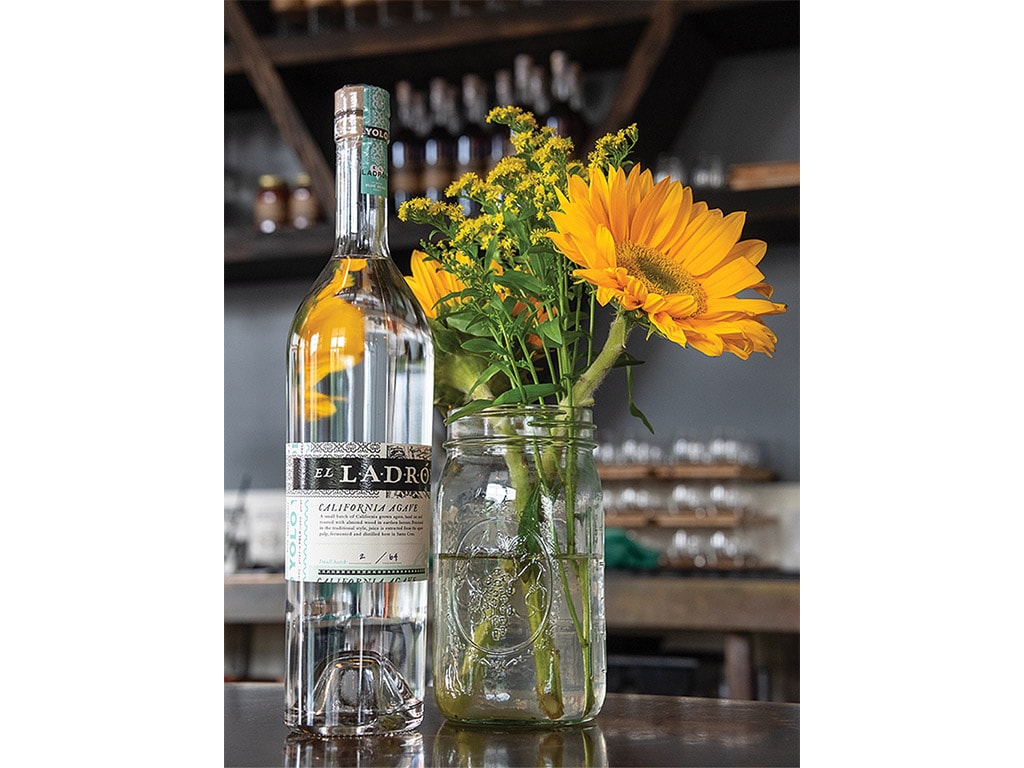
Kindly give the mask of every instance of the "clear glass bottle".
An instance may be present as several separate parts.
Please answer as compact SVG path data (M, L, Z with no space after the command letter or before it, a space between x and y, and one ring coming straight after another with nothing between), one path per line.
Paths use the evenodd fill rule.
M427 584L430 537L430 466L433 396L433 347L426 319L390 256L387 237L387 181L390 98L387 90L356 84L336 91L334 125L337 166L336 242L331 259L298 309L290 333L287 358L288 434L286 449L286 724L293 730L325 737L406 731L420 724L425 689Z

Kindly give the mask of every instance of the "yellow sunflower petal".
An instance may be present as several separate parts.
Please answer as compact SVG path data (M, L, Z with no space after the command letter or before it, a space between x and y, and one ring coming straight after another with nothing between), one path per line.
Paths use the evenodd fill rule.
M739 212L721 218L713 217L715 224L704 230L699 237L695 238L688 258L688 269L697 274L703 274L715 268L723 262L739 239L745 219L745 213Z
M744 259L734 259L723 264L717 269L708 275L701 278L701 283L709 298L717 298L729 296L752 287L762 281L764 276L757 267Z
M428 318L432 319L436 318L443 299L449 295L463 290L465 286L455 276L448 272L436 261L428 259L426 254L418 250L413 250L410 261L412 276L405 278L419 304Z
M737 242L729 254L732 256L745 258L756 266L761 261L767 250L767 243L761 240L753 239Z
M668 195L671 185L668 179L664 179L656 185L641 201L633 213L631 220L629 238L634 243L649 243L651 234L655 228L662 213L662 204Z
M609 217L609 223L608 227L614 237L617 241L627 237L629 228L629 209L626 203L626 177L621 168L609 173L608 181Z
M599 225L609 226L611 218L610 210L610 203L608 197L608 180L601 171L596 168L591 170L589 191L588 198L595 221Z
M715 311L726 312L735 312L750 316L782 314L787 310L786 305L760 299L747 299L730 296L716 299L713 303Z

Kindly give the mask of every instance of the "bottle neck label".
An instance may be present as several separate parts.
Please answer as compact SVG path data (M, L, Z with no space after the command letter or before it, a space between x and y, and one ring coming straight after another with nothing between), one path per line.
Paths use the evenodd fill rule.
M286 579L293 581L320 582L366 581L371 582L426 580L428 567L431 464L431 446L387 443L315 442L286 444L286 532L285 551Z
M368 135L364 132L361 142L361 167L360 190L363 194L374 195L384 197L388 194L388 146L386 141Z
M390 105L384 97L376 98L376 88L373 97L366 100L363 113L361 144L360 188L362 193L386 197L388 193L388 168L389 154L388 150L390 119Z

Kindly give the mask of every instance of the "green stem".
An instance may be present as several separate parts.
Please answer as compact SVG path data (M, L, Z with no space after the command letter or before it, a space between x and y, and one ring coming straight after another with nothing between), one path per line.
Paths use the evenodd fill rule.
M567 404L567 400L576 406L585 407L593 405L594 401L593 395L597 388L601 384L624 350L629 333L633 326L628 315L620 311L615 316L610 326L608 337L603 347L589 367L581 375L572 389L563 400L562 405Z

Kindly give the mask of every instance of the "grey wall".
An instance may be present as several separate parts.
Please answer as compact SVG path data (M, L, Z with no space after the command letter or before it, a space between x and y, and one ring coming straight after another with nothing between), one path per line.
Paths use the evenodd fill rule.
M645 342L638 333L630 340L630 351L646 363L635 371L634 399L656 428L655 439L668 441L678 434L710 435L717 430L740 432L761 444L766 464L777 472L780 480L799 481L800 454L799 409L800 358L799 293L799 245L771 242L761 268L775 289L775 300L789 304L789 313L767 319L780 341L773 359L758 355L746 362L729 355L714 359L656 338ZM254 488L278 488L283 486L283 445L285 438L285 343L290 320L310 281L283 281L261 284L228 285L225 289L224 322L225 396L225 490L232 490L248 472ZM799 60L797 52L741 57L727 60L716 70L690 121L682 127L673 149L686 163L702 151L719 153L726 163L799 159ZM625 379L613 374L600 391L594 417L605 439L647 432L642 424L627 413ZM226 160L232 156L231 142L226 141Z

